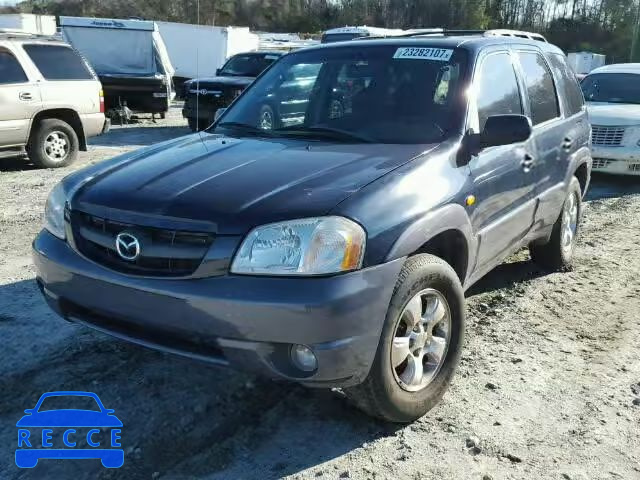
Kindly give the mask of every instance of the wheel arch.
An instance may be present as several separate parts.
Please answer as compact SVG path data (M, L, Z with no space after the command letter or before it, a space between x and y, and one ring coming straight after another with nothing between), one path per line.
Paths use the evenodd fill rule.
M463 285L470 274L470 267L474 265L476 240L472 232L470 219L463 207L457 204L450 204L428 213L411 224L398 238L388 253L386 261L392 260L405 256L427 253L437 256L447 262L455 271Z
M44 119L59 119L69 124L73 129L78 137L79 149L83 151L87 151L87 144L81 119L79 115L75 110L68 108L56 108L52 109L42 110L35 115L31 123L31 127L29 136L30 138L39 122Z

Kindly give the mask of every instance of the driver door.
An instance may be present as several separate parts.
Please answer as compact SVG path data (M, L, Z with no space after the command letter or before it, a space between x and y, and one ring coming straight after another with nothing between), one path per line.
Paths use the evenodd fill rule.
M535 153L533 143L530 139L522 143L485 148L472 158L469 164L473 183L473 193L476 199L475 207L471 214L472 226L479 239L475 270L487 271L518 247L533 225L535 210L535 180L529 167ZM475 101L471 101L469 125L474 132L480 133L489 116L508 114L524 114L522 89L513 65L512 54L507 50L495 50L487 53L479 59L474 78Z

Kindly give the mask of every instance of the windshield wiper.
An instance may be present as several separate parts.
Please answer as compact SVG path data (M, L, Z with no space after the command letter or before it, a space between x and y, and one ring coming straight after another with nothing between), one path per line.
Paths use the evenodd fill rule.
M223 122L216 125L216 129L220 127L225 128L229 128L233 129L240 130L245 133L268 136L272 136L272 131L259 128L252 125L239 122Z
M348 131L330 127L320 126L312 126L306 127L294 126L290 126L274 130L274 132L278 133L282 132L288 134L299 134L302 136L307 136L327 138L339 140L343 140L354 141L364 143L375 143L373 139Z

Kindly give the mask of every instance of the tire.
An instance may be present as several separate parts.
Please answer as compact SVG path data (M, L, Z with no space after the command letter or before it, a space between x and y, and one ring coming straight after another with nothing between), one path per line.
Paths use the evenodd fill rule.
M45 168L56 168L68 166L77 159L79 148L79 143L77 135L73 128L67 123L59 119L49 118L45 118L36 124L31 134L27 147L27 151L31 160L38 166Z
M450 265L441 259L432 255L421 254L411 257L405 262L395 286L389 308L387 312L375 358L370 371L363 383L344 390L347 397L358 407L368 414L390 422L401 423L410 422L424 415L439 402L448 388L458 365L464 338L465 322L465 303L463 290L458 277ZM409 342L409 354L403 363L398 363L405 353L403 349L392 348L393 345L402 346L406 337L415 333L416 329L406 333L407 320L415 317L409 314L416 298L421 299L419 303L421 325L426 317L436 318L428 313L432 309L431 297L449 314L448 334L444 334L445 318L433 328L433 335L423 334L431 339L425 348L443 344L441 359L436 368L426 368L436 363L427 363L421 376L417 375L421 380L420 384L410 382L413 371L408 362L420 357L415 355ZM422 342L414 341L413 348L419 347ZM424 357L430 359L430 353ZM399 364L394 369L393 363ZM430 378L425 375L430 371ZM441 341L435 342L437 336Z
M546 244L537 244L533 243L529 245L530 254L533 261L546 269L553 271L567 271L572 269L576 238L578 233L582 211L582 193L578 179L573 177L570 183L567 195L563 203L562 210L553 227L550 239ZM567 235L571 235L569 241Z
M194 118L188 118L188 125L192 132L196 132L200 130L200 126L198 120Z

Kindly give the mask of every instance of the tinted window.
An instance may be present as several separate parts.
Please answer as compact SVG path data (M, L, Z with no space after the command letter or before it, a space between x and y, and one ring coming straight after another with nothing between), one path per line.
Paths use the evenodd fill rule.
M68 47L55 45L34 45L24 45L24 49L38 68L45 79L52 80L88 80L94 78L80 56L72 49Z
M392 45L364 46L304 50L286 55L248 88L245 92L227 111L215 129L237 135L256 135L259 129L267 131L263 135L273 137L315 138L351 142L404 143L416 144L442 141L454 133L460 133L465 112L463 87L467 53L462 50L449 50L426 46L412 56L402 54L415 51L409 48Z
M484 127L489 116L508 114L522 114L523 110L516 76L510 57L506 52L488 56L483 62L481 67L477 98L480 132Z
M222 68L221 75L237 76L256 77L265 69L278 59L280 55L272 54L267 54L263 55L238 55L231 57Z
M8 52L0 51L0 84L24 83L28 81L25 73L16 58Z
M560 116L557 97L552 77L544 59L540 54L532 52L519 52L520 63L523 69L524 78L529 98L533 126Z
M631 73L598 73L586 76L582 82L582 88L586 100L590 102L625 103L628 104L640 104L640 75Z
M563 55L557 54L551 54L548 58L559 88L560 93L564 99L567 111L567 116L573 115L582 111L584 102L581 90L575 75L568 65Z

